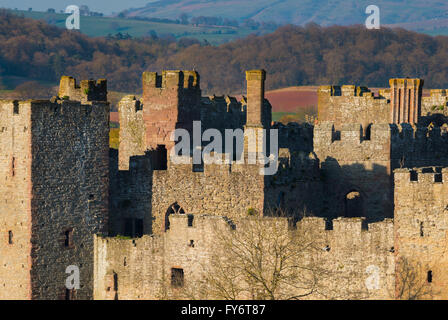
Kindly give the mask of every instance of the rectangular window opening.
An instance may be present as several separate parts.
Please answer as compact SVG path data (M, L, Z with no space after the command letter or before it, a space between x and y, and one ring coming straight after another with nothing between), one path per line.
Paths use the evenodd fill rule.
M184 286L184 270L179 268L172 268L171 271L171 286L174 288L180 288Z
M8 231L8 242L11 246L13 243L13 233L10 229L10 231Z

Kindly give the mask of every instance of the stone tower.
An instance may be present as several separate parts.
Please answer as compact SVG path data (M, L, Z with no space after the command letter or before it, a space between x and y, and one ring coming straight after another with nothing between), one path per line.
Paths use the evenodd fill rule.
M81 82L87 85L92 84L91 91L82 92L73 78L63 77L60 91L64 94L64 99L16 101L0 100L0 156L1 160L0 173L0 200L2 207L0 218L0 233L5 240L0 245L0 299L91 299L93 294L93 234L106 232L108 203L109 111L106 88L100 89L97 85L104 86L105 82ZM79 269L80 288L76 291L68 290L65 285L67 277L66 270L70 265ZM84 102L77 100L82 94Z

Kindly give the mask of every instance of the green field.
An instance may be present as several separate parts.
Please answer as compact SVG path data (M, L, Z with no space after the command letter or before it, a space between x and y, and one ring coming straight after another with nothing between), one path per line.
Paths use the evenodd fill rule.
M215 45L227 42L237 38L241 38L253 33L253 29L242 27L209 27L177 24L171 23L163 23L128 19L122 18L100 17L81 16L80 25L80 31L85 34L92 37L114 35L120 32L123 34L127 33L133 37L141 37L150 34L151 31L155 31L159 36L166 34L172 34L178 39L184 37L195 38L201 41L206 40L210 43ZM32 12L16 10L11 12L30 18L44 21L50 24L65 28L66 19L69 15L58 13Z

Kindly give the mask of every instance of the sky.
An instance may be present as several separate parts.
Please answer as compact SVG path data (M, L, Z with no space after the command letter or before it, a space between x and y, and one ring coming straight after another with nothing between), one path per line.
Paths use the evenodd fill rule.
M87 5L91 11L101 12L107 15L113 12L119 12L125 9L144 7L149 2L153 2L150 0L128 0L124 1L120 0L0 0L0 8L16 8L22 10L26 10L31 7L35 11L45 11L49 8L53 8L57 11L63 10L70 5Z

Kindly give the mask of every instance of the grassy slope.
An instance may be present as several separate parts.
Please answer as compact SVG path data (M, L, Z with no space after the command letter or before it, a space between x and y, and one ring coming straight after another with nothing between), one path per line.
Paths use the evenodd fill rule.
M201 41L205 39L212 44L220 44L237 38L244 37L253 32L250 28L216 27L197 27L190 25L186 25L143 21L119 18L105 17L86 17L82 16L80 24L81 32L89 36L95 37L100 36L107 36L108 34L127 33L134 37L138 37L148 35L150 30L154 30L158 35L169 34L174 34L176 38L186 37L195 38ZM25 11L12 11L30 18L42 20L60 27L65 28L65 22L68 15L57 13L31 12Z

